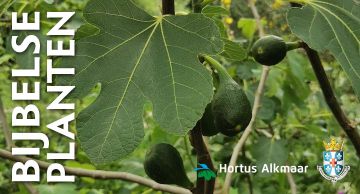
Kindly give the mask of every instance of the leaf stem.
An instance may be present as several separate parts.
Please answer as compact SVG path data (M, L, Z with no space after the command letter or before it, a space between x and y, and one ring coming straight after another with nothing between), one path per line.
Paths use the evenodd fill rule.
M302 48L302 43L301 41L297 41L295 42L286 42L287 50L288 51L294 50L297 49Z
M209 56L205 56L207 55L203 56L204 60L211 66L216 70L218 71L220 79L232 79L232 78L228 73L226 69L216 60L213 58Z

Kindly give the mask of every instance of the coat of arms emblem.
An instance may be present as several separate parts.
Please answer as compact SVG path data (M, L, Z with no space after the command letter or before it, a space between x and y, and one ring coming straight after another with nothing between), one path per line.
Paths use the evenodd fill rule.
M350 166L346 166L344 160L344 154L342 149L343 147L343 139L339 142L337 142L335 138L332 137L329 143L328 143L324 141L324 144L325 150L323 153L323 166L318 166L317 168L322 176L326 179L332 181L333 183L344 178L350 169Z

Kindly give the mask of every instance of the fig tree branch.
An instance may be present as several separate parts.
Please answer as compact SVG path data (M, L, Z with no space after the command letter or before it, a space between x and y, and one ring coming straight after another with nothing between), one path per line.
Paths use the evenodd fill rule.
M175 13L175 11L174 0L162 0L162 11L163 15L174 15Z
M200 123L198 122L195 126L190 132L189 137L191 144L195 150L196 152L197 158L197 162L199 163L206 164L212 171L216 172L215 168L213 164L212 159L202 136L201 127ZM214 193L215 183L215 179L209 180L211 181L206 181L197 177L196 186L197 187L193 189L193 194L212 194ZM200 13L202 8L202 0L192 0L192 8L194 13Z
M304 42L302 47L303 47L309 59L316 76L320 85L320 87L324 95L326 101L329 107L337 121L349 138L356 150L358 157L360 157L360 136L354 124L352 124L345 114L336 98L326 74L324 69L320 58L318 52L312 49Z
M267 66L263 66L263 70L262 73L258 87L256 91L253 107L252 112L252 118L248 126L242 135L234 148L229 164L229 166L235 166L240 152L241 152L242 148L253 129L253 126L255 122L258 111L260 107L261 101L265 87L265 84L269 74L270 69L271 68ZM257 9L255 5L255 0L249 0L248 3L255 19L260 37L266 36L265 35L265 34L263 26L261 22L261 19ZM232 173L227 173L226 176L223 189L223 194L227 194L229 193L230 185L231 185Z
M137 183L151 188L155 190L167 192L177 194L191 194L191 191L177 186L168 185L160 184L154 181L140 176L125 172L108 171L98 170L89 170L78 168L64 167L66 174L70 175L74 175L82 177L88 177L96 179L117 179ZM20 162L24 163L29 160L34 160L33 158L14 156L9 152L0 148L0 157L6 159L16 162ZM35 160L39 165L40 169L46 169L49 167L50 163L38 160Z
M311 64L315 74L317 78L326 101L329 107L337 121L351 141L357 153L358 157L360 157L360 136L355 125L349 120L345 114L336 98L326 74L324 69L318 52L310 48L307 44L303 42L302 47L305 51ZM303 5L296 3L289 4L293 7L300 7Z
M32 184L28 183L24 183L24 186L30 194L39 194L39 192L37 190Z
M289 183L291 192L291 194L297 194L297 188L293 175L290 173L286 173L287 179Z
M265 33L264 28L262 24L261 18L255 4L256 2L256 0L248 0L248 4L251 10L256 22L256 25L258 29L259 36L261 37L265 36Z
M209 168L215 172L216 172L215 168L212 161L210 154L204 141L203 138L201 131L200 125L198 122L195 127L190 131L190 139L191 145L192 145L196 152L198 163L207 164ZM204 179L197 179L197 182L196 187L194 191L195 194L212 194L214 190L215 183L215 179L205 182Z

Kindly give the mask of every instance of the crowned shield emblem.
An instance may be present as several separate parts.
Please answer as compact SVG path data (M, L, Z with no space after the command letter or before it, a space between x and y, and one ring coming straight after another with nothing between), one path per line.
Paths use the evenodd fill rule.
M343 178L347 174L350 169L350 166L346 166L345 164L344 157L344 153L342 149L343 145L343 141L339 142L337 142L335 138L331 138L330 142L328 143L324 142L324 146L326 151L323 152L323 166L318 166L318 169L323 177L328 180L335 182Z

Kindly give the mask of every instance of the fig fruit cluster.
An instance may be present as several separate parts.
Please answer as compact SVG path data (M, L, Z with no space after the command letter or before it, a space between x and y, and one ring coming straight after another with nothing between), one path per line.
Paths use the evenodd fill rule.
M219 132L227 136L234 136L241 132L245 130L249 123L252 117L252 110L250 102L242 88L237 84L227 72L225 68L221 66L218 62L213 59L209 57L205 57L205 60L215 66L217 69L219 77L219 84L215 94L211 103L207 107L200 122L202 130L202 134L205 136L211 136L215 135Z

